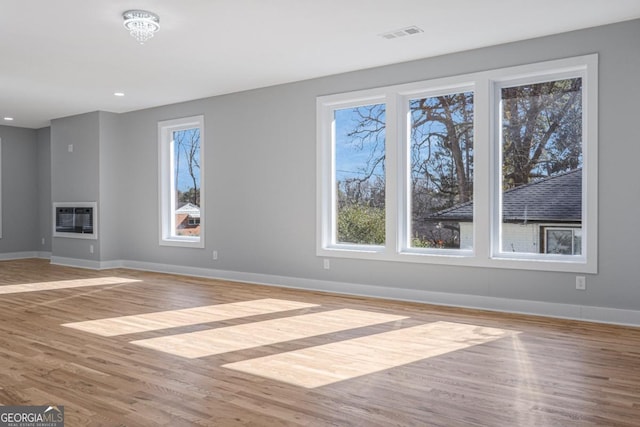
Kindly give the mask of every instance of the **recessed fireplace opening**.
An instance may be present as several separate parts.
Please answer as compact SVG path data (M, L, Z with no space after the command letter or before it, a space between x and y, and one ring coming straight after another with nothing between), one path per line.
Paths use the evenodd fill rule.
M97 239L97 202L57 202L53 204L53 221L54 225L53 234L54 237L65 237L91 239Z

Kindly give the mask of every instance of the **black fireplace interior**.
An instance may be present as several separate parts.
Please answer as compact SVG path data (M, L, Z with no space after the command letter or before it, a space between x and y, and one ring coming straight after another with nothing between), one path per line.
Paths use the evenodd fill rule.
M56 207L56 232L87 234L93 234L93 207Z

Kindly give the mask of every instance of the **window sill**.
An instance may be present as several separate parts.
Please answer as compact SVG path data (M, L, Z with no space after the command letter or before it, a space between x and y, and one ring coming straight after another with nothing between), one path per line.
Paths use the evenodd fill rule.
M317 256L322 257L363 260L426 264L435 265L485 268L526 270L550 272L561 272L591 274L597 274L597 266L587 262L584 256L552 256L548 258L534 254L523 254L517 257L513 256L485 257L477 254L470 250L444 250L440 253L435 251L427 252L415 250L410 250L399 252L392 252L383 247L375 247L364 251L354 247L333 246L317 249Z
M192 248L204 248L204 242L202 238L196 238L198 239L190 238L186 238L174 237L172 238L165 238L160 240L159 243L162 246L185 247Z

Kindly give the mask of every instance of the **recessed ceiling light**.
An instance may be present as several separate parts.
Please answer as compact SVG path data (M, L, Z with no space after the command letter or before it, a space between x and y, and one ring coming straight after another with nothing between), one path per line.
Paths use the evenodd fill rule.
M126 95L122 92L116 92L115 91L114 96L121 97L122 97Z
M4 120L7 121L12 121L15 119L11 117L4 117Z

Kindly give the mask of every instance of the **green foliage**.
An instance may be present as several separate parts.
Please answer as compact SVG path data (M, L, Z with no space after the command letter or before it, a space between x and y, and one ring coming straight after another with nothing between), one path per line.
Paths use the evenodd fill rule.
M344 243L383 245L385 242L385 213L383 208L366 206L358 204L348 204L338 209L338 215L337 222L338 234L337 238L338 242Z
M191 187L187 191L183 191L177 190L177 200L180 207L188 203L191 203L196 206L199 206L200 196L200 188L196 188Z
M412 237L411 242L411 247L416 248L429 248L434 246L425 238L421 236L420 237L417 233Z

